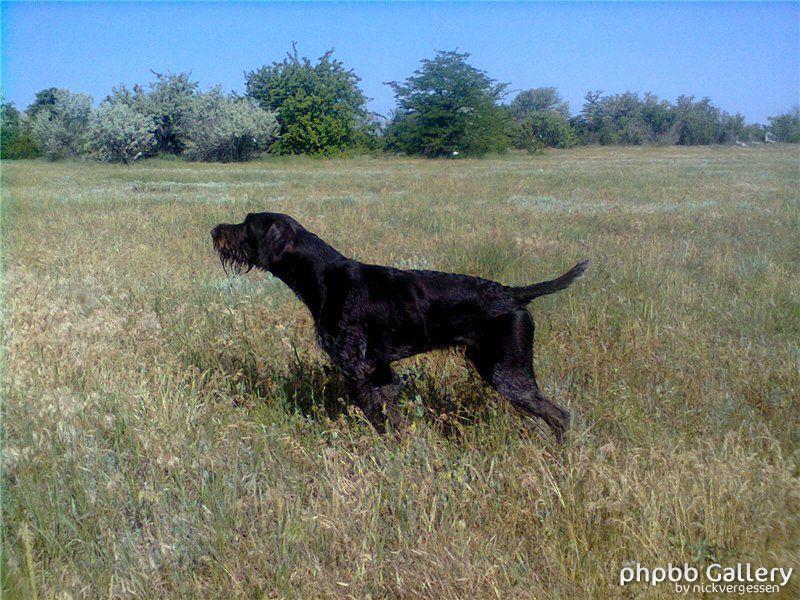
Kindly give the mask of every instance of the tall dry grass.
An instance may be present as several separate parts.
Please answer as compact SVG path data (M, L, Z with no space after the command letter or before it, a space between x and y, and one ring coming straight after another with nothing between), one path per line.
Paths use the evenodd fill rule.
M2 164L4 293L3 588L8 597L561 598L672 596L671 587L617 586L619 569L633 560L652 566L673 562L798 566L800 340L800 172L797 146L756 148L592 148L481 161L353 160L272 160L235 166L149 161L127 167L77 163L14 162ZM316 347L309 316L281 283L262 273L227 280L209 246L210 226L257 210L288 212L347 254L369 262L470 273L522 285L557 274L584 256L595 261L587 276L568 291L535 302L537 367L544 389L576 415L574 432L562 450L537 423L523 421L470 372L459 352L438 353L402 362L404 404L412 429L400 439L376 436L341 400L341 384ZM795 574L786 595L799 593Z

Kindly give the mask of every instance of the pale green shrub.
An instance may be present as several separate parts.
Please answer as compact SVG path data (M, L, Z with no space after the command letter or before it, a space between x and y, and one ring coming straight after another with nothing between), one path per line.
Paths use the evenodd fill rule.
M121 162L126 163L148 153L155 148L156 140L154 132L155 128L155 123L153 119L138 112L130 106L122 103L104 102L97 111L91 129L93 153L98 159L109 162Z
M266 150L275 137L278 129L275 113L260 108L248 99L225 96L217 86L207 93L196 94L193 99L192 114L187 131L186 156L192 160L229 162L246 160L259 151Z
M157 79L146 88L140 85L135 85L129 90L124 84L114 89L105 101L112 104L122 104L130 107L140 114L152 119L154 123L153 129L156 143L150 154L182 154L186 145L188 124L191 119L193 99L198 89L198 82L192 81L189 73L154 73Z
M54 92L54 103L37 112L31 124L31 132L44 156L51 160L77 156L84 154L88 151L92 113L92 98L84 94L75 94L65 89L59 89Z

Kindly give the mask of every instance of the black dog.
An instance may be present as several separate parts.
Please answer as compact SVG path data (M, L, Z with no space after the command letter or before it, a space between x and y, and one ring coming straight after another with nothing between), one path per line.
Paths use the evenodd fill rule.
M466 354L484 380L509 399L516 409L543 419L560 439L569 426L570 414L548 400L537 386L532 361L534 322L525 306L535 298L564 289L585 271L590 261L582 261L558 278L524 287L510 287L482 278L424 270L404 270L362 263L345 257L289 216L275 213L248 214L242 224L220 224L211 231L214 246L224 267L230 266L237 272L256 268L270 272L287 284L309 308L315 323L319 344L345 376L351 397L378 431L385 431L386 411L396 425L392 362L430 350L454 346L466 346Z

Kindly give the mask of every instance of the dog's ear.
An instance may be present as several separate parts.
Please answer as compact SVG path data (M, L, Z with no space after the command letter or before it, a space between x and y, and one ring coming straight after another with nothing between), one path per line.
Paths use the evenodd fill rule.
M286 251L290 249L295 239L297 233L297 229L294 223L289 219L278 218L274 220L267 226L262 231L258 246L259 250L259 258L262 264L268 267L281 260Z

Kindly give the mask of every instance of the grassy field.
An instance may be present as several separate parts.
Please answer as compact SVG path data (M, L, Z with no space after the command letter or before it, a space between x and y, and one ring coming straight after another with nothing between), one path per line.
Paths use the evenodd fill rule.
M16 162L2 164L4 293L3 585L8 597L141 598L576 598L673 596L672 586L617 585L620 568L634 560L651 567L677 562L800 566L800 151L797 146L743 148L590 148L487 160L427 161L400 159L276 160L230 165L153 161L121 166L75 163ZM402 362L404 409L412 425L402 437L380 437L340 401L342 385L315 344L310 315L280 282L260 272L228 280L210 246L209 228L260 209L289 213L347 255L369 262L467 273L523 285L561 273L581 257L594 259L588 274L567 291L535 301L536 365L545 391L574 414L574 430L561 449L539 423L522 419L468 370L459 351L436 353ZM783 595L800 594L798 572Z

